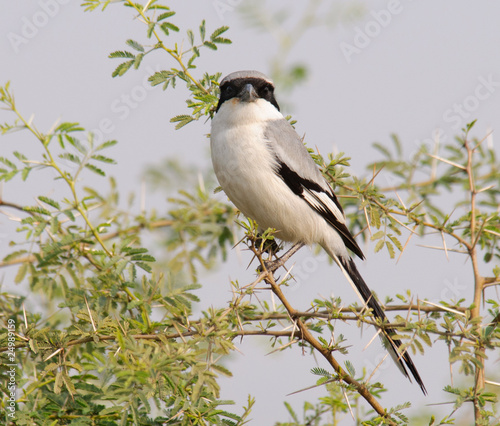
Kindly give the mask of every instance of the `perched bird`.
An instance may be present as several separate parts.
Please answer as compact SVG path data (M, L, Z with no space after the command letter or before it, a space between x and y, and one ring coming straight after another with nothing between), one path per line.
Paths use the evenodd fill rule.
M374 316L382 321L387 320L383 310L359 273L353 260L350 256L348 250L364 260L364 255L348 229L343 210L333 191L310 156L301 139L291 125L283 116L274 95L274 83L259 71L238 71L228 75L220 82L220 97L211 128L211 153L214 170L221 187L229 198L244 215L256 221L260 229L275 228L277 238L291 243L319 244L337 264L360 297L372 311ZM426 389L412 360L407 352L398 353L402 341L390 338L397 333L392 329L384 328L380 334L389 352L404 375L410 379L407 368L426 395Z

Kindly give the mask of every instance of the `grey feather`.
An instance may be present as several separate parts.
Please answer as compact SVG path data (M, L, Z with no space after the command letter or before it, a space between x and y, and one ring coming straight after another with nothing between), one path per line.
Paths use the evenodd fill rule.
M225 82L237 79L243 79L254 78L261 79L270 83L274 86L274 84L272 80L264 74L258 71L252 70L244 70L240 71L234 72L226 76L220 83L221 87Z
M332 191L322 175L318 167L312 159L302 141L295 130L287 120L284 118L277 120L269 121L264 130L264 136L269 145L270 149L274 152L279 159L300 176L317 184L328 193Z

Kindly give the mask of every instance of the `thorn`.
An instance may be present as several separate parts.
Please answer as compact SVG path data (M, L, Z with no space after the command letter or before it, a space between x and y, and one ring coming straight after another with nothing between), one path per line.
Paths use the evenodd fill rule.
M372 237L372 234L370 224L370 220L369 222L366 206L363 207L365 218L367 223L367 227L369 231L370 237Z
M427 155L438 160L451 165L465 171L467 170L466 167L463 166L448 160L434 155L432 154L425 154Z
M352 408L347 395L344 387L341 387L344 397L349 408L349 410L351 414L353 420L356 421L355 418Z
M60 348L58 349L44 360L45 363L47 361L57 354L63 350L63 348Z
M388 351L384 356L383 358L370 375L366 381L368 383L371 379L375 373L379 368L385 361L389 355Z
M377 331L368 343L362 350L363 351L365 351L373 342L377 336L381 333L382 329L378 328Z
M420 302L427 304L437 307L444 310L466 317L466 314L464 313L451 308L446 307L442 305L438 304L428 301L423 300Z
M28 328L28 324L27 319L25 307L24 302L22 305L23 311L23 315L26 329Z
M446 258L449 262L448 250L447 249L445 238L443 231L441 231L441 233L443 244L444 251L445 251Z
M295 339L275 349L270 352L265 354L265 356L267 356L279 351L286 348L287 347L292 345L293 344L298 342L299 340L297 339Z
M97 330L91 313L86 296L84 296L85 300L89 315L94 332L97 332Z

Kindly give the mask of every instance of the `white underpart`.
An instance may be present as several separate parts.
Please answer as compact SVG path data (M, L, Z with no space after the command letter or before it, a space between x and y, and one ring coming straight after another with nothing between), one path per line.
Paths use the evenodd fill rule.
M264 139L264 128L275 120L282 120L283 116L275 107L265 100L259 99L253 102L241 102L236 98L224 102L212 121L211 138L211 149L214 171L223 190L229 198L243 214L255 220L261 229L274 228L278 230L277 237L285 241L296 242L303 242L307 244L317 243L328 248L330 253L347 258L348 254L345 245L337 231L322 218L308 203L292 192L283 180L276 173L278 165L273 154L273 141ZM344 216L335 205L324 193L319 196L332 211L339 221L345 222ZM312 205L318 205L312 194L305 194ZM299 174L301 170L293 170ZM325 181L317 183L325 185Z

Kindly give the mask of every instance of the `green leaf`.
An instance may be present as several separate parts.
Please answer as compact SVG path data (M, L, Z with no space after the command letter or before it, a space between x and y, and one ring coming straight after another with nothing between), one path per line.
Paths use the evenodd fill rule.
M143 46L135 40L130 39L125 42L134 49L140 52L144 52L145 51ZM132 56L133 58L133 55Z
M217 29L211 34L210 38L212 41L215 37L216 38L225 32L229 30L229 27L227 26L222 26Z
M18 172L17 170L14 170L10 172L6 172L6 170L0 169L0 181L2 180L6 182L7 182L16 176Z
M37 206L25 206L24 205L23 210L27 212L40 214L48 216L51 216L51 212L44 208Z
M64 371L62 373L62 378L67 390L71 394L69 395L74 395L76 392L76 390L72 381L68 374Z
M204 41L203 45L213 50L217 50L217 46L213 43L208 41Z
M143 53L139 53L135 58L134 63L134 68L137 69L139 68L140 64L142 61L144 57L144 55Z
M108 57L111 58L135 58L135 55L127 51L116 51L111 53L110 53Z
M133 255L131 258L131 260L135 261L139 260L147 262L155 262L156 260L153 256L149 255Z
M151 266L146 263L141 262L137 262L136 265L145 271L149 273L153 271L152 270Z
M105 176L105 172L94 165L93 165L89 163L85 164L85 167L97 174L101 176Z
M31 167L25 167L22 171L21 176L23 181L26 181L27 178L32 169Z
M377 232L371 236L371 240L374 241L378 239L383 238L385 234L385 232L381 230Z
M189 41L191 46L195 45L194 44L194 34L192 30L187 30L187 34L188 38Z
M295 422L297 424L299 424L299 420L296 414L291 406L288 402L284 402L286 408L288 412L292 418Z
M135 60L132 60L122 63L113 71L112 76L112 77L121 76L125 74L135 62Z
M76 164L80 164L81 163L80 158L73 154L69 153L64 153L59 155L59 158L63 159L68 160Z
M27 160L27 157L20 153L16 151L13 152L13 153L16 158L20 161L24 161Z
M111 140L103 143L96 148L95 147L95 151L99 151L113 146L117 144L118 142L115 140Z
M175 25L169 22L163 22L160 26L160 27L166 35L169 35L169 30L171 30L175 32L179 32L179 28Z
M392 243L388 241L385 242L385 243L389 253L391 259L393 259L395 256L395 252L394 247Z
M68 143L80 152L81 154L86 155L88 151L87 150L78 139L66 134L64 137Z
M78 131L83 131L84 129L85 128L81 127L79 123L75 122L65 122L63 123L62 123L56 128L54 132L57 133L68 133Z
M53 390L56 395L60 394L63 383L62 371L58 371L54 382L54 386Z
M346 368L349 373L352 377L354 377L356 376L356 372L354 367L352 363L348 360L346 360L345 363Z
M174 117L169 121L171 122L175 122L179 123L175 126L176 131L177 130L191 122L195 120L194 119L192 116L188 115L179 115Z
M401 252L403 248L399 240L394 236L390 234L389 233L388 237L394 244L398 249Z
M172 86L175 87L175 78L176 74L175 73L171 71L164 70L162 71L156 72L151 76L148 79L152 86L156 86L160 84L164 84L163 89L164 90L167 88L170 83L172 83Z
M0 157L0 162L1 162L6 165L12 169L17 170L17 166L9 160L8 159L4 157Z
M212 42L222 44L232 44L232 41L230 39L219 37L218 37L214 39L213 38Z
M161 21L172 16L176 14L176 12L172 11L168 11L170 12L165 12L161 14L157 17L157 22Z
M331 378L331 373L326 370L320 367L314 367L310 370L312 374L326 377Z
M21 283L26 275L26 274L28 270L28 262L27 264L26 262L22 264L18 270L16 275L14 279L14 282L17 284Z
M151 22L148 24L147 37L150 38L151 38L152 35L155 28L156 23L155 22Z
M116 164L116 162L115 160L108 157L106 157L102 155L93 155L91 158L97 161L98 161L110 164Z
M205 40L206 30L206 24L205 20L203 20L200 26L199 31L200 31L200 35L202 42Z
M68 210L63 210L62 213L66 215L70 220L74 222L75 221L75 217L71 209L66 209Z
M57 209L58 210L60 210L60 206L58 202L47 197L43 196L38 196L38 199L46 204L47 204Z

